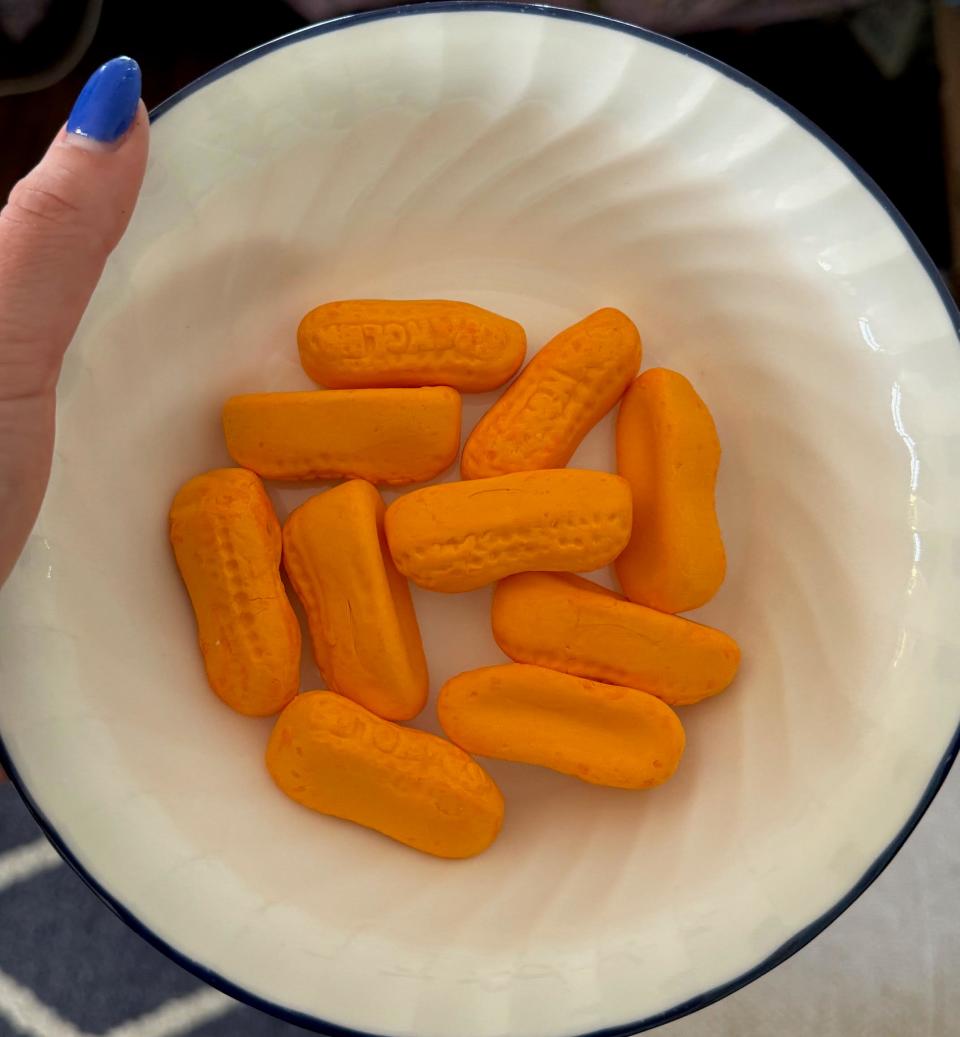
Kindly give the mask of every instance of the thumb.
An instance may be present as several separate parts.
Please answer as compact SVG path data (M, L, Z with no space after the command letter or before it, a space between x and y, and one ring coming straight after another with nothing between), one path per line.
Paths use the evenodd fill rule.
M63 356L110 253L126 227L142 181L147 153L148 125L140 94L140 68L130 58L117 58L96 71L82 91L68 121L35 169L16 185L0 215L0 585L4 581L32 527L45 490L53 446L54 424L54 389Z
M60 132L39 164L13 188L7 205L0 213L0 400L46 394L54 387L61 360L109 255L127 225L142 180L146 158L148 131L145 111L140 100L140 69L134 60L123 57L107 63L95 72L80 94L64 130Z

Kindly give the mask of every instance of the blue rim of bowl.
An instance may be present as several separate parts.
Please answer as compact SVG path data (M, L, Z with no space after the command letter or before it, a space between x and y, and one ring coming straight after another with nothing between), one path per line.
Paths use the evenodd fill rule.
M754 80L723 62L669 37L601 15L552 7L490 0L445 0L441 2L363 12L304 27L241 54L187 85L151 111L152 123L196 91L271 52L307 39L370 22L437 13L493 12L544 17L587 24L638 37L707 65L774 105L822 143L847 167L860 184L873 196L896 225L935 286L956 333L960 339L960 312L930 257L909 225L875 182L844 150L802 113ZM934 799L960 750L959 725L918 803L901 830L843 898L747 972L668 1009L635 1022L595 1030L579 1037L629 1037L675 1020L706 1007L739 990L787 960L831 924L864 893L897 854ZM183 968L229 996L290 1023L333 1037L384 1037L339 1025L280 1005L252 993L183 954L148 928L85 869L30 793L9 756L0 733L0 763L49 841L92 891L135 932Z

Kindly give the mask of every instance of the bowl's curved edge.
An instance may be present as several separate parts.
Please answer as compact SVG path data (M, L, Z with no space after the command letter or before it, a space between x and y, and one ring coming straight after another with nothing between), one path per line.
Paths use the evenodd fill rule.
M908 223L869 174L812 121L787 102L740 71L681 42L640 27L588 12L499 0L444 0L421 6L394 7L348 15L299 29L238 55L183 88L149 112L151 123L206 85L271 52L302 40L372 21L440 13L482 11L541 16L585 23L639 37L703 63L751 90L778 108L830 150L847 168L892 219L934 285L956 334L960 339L960 312L934 263ZM664 1011L632 1023L592 1031L581 1037L629 1037L671 1022L713 1004L744 987L790 958L831 924L865 892L898 853L932 803L960 752L960 729L959 725L914 811L889 844L843 898L747 972ZM8 753L0 731L0 763L31 814L58 853L113 913L146 941L201 980L241 1002L308 1030L333 1037L384 1037L345 1027L289 1008L257 996L182 953L143 924L134 913L102 886L77 858L31 794Z

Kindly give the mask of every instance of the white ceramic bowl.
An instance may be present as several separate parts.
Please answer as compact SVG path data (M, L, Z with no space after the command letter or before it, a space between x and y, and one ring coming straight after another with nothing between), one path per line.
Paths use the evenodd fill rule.
M178 960L230 992L314 1027L422 1037L530 1037L633 1032L710 1002L783 959L837 915L890 859L932 796L956 752L960 691L957 629L960 492L960 357L953 310L918 243L866 177L797 114L734 72L673 42L587 15L487 5L387 11L311 28L245 55L193 85L156 112L150 168L136 218L108 270L63 371L56 466L42 517L2 600L0 723L9 766L52 837L111 904ZM642 795L596 788L538 769L493 764L509 805L504 833L489 853L461 864L429 859L365 830L309 813L280 796L260 763L270 724L233 715L206 690L188 604L166 543L166 510L177 485L199 470L227 463L217 417L222 399L234 392L306 387L293 338L300 315L321 300L349 296L454 297L492 307L525 323L533 347L597 306L619 306L635 318L646 340L645 364L675 367L693 379L715 414L725 451L718 497L730 558L728 582L701 617L733 633L743 645L743 673L728 693L685 712L689 749L676 779ZM488 630L489 592L460 596L416 594L435 688L451 673L501 659ZM573 463L612 466L611 420L590 434ZM491 399L468 398L466 431ZM282 515L306 492L275 492Z

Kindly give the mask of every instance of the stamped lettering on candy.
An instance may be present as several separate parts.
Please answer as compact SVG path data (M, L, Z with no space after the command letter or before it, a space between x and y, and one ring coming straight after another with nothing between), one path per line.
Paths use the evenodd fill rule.
M526 336L521 326L499 315L465 303L434 300L415 301L361 300L328 303L313 310L302 319L297 334L303 368L315 381L330 388L411 387L446 385L464 392L484 392L500 386L514 374L522 362L526 347Z
M625 315L614 309L602 309L562 332L540 350L505 393L480 420L464 446L460 469L465 480L521 471L564 467L584 436L617 401L637 372L641 357L641 340L636 328Z
M439 365L451 360L467 365L485 361L504 345L499 338L485 333L475 320L434 318L381 324L369 323L346 323L325 325L311 333L310 345L324 353L340 352L345 360L380 357L383 353L394 355L410 354Z
M311 334L309 342L316 350L327 352L339 351L345 360L356 360L384 351L391 354L401 354L405 352L416 352L420 349L429 349L430 337L426 322L411 322L406 324L390 323L381 325L368 323L348 324L332 324L319 328Z

